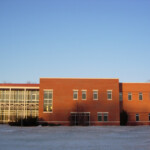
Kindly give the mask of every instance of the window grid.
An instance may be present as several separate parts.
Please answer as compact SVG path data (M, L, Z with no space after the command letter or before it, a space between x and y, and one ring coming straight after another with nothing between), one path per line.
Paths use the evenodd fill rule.
M51 90L44 90L44 112L52 112L53 108L53 103L52 105L53 101L53 91Z
M20 89L5 89L7 90L0 89L0 122L4 122L13 121L16 119L20 119L18 118L22 117L34 116L34 117L38 116L39 108L38 110L39 104L39 90L35 90L29 89L30 90ZM31 92L34 96L34 99L36 96L36 101L33 103L31 95Z

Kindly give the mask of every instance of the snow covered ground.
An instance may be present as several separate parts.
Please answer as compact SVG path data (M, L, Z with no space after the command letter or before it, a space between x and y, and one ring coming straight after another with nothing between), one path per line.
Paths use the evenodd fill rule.
M101 126L95 127L97 126L81 127L66 127L62 126L56 127L40 127L42 126L34 127L13 127L6 125L0 125L0 150L150 150L150 126L134 126L128 127L106 126Z

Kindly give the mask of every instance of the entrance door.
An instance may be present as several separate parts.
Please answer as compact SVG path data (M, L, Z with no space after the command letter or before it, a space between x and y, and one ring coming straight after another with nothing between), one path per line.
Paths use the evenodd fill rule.
M77 125L82 126L89 126L90 124L90 113L88 112L74 112L72 113L71 114L71 121L70 119L71 125L72 125L79 126Z

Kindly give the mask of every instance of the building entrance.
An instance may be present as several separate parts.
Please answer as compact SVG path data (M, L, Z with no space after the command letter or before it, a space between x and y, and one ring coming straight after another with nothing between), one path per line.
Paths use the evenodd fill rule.
M89 126L90 124L90 113L88 112L72 112L71 115L70 119L71 125L76 126Z

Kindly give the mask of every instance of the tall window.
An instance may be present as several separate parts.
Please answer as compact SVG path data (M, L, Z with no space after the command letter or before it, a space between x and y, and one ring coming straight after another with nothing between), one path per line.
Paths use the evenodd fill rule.
M123 100L122 93L121 91L119 94L119 100L122 101Z
M94 90L93 93L93 100L98 100L98 90Z
M136 121L139 121L139 114L136 114Z
M132 100L132 93L130 92L128 92L128 100Z
M108 100L112 100L112 90L107 90L107 98Z
M44 112L52 112L53 108L53 103L52 105L53 101L53 90L44 90Z
M86 94L86 90L83 90L82 93L82 100L86 100L86 96L87 98Z
M143 95L141 91L139 94L139 100L143 100Z
M78 90L74 90L73 93L73 100L78 100Z

